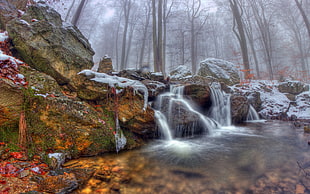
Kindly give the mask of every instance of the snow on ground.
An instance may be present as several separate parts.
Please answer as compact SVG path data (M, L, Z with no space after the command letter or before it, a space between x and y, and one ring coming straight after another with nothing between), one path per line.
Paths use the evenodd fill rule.
M99 73L91 70L84 70L78 73L79 74L83 74L88 77L94 77L90 79L90 80L102 83L106 83L107 84L111 87L115 88L117 93L123 92L121 91L123 90L118 88L122 88L131 87L133 88L135 92L139 91L143 93L144 97L144 105L143 110L146 110L148 101L148 90L146 86L139 81L116 76L111 76L107 74L103 73Z
M23 86L27 85L24 75L20 74L18 69L20 65L26 65L25 63L9 55L5 54L5 52L8 52L8 44L6 40L8 39L8 37L7 32L4 32L0 33L0 76L1 78L5 78L11 80L16 84L19 85L23 85Z
M235 92L233 93L239 93L244 95L247 93L259 92L262 103L262 108L259 112L260 115L265 118L270 118L279 116L285 112L290 118L293 114L299 119L310 119L310 91L304 92L296 96L296 101L290 101L284 93L279 92L278 87L279 83L277 81L257 80L252 80L251 83L245 85L239 86L235 85L230 88Z

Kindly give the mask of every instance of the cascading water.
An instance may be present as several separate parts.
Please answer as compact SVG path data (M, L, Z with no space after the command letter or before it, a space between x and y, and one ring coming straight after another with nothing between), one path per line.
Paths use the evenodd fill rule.
M249 111L247 117L247 121L259 120L260 119L258 114L252 105L249 106Z
M215 82L210 85L211 90L211 95L212 105L210 113L210 117L212 118L219 123L224 126L230 126L231 124L231 110L230 95L221 90L221 86L220 83L216 82Z
M161 130L162 134L166 140L171 140L175 137L191 137L198 133L202 133L206 132L211 133L213 129L218 128L219 124L213 120L205 116L199 112L195 110L189 100L185 99L183 95L184 91L184 86L171 86L170 91L172 92L165 93L160 95L157 100L155 104L155 116L157 119L158 126Z

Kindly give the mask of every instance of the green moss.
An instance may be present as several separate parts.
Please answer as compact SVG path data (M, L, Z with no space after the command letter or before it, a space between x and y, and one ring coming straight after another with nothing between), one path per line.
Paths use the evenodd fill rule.
M4 125L0 126L0 142L6 142L16 144L18 143L18 124L15 123L13 124Z

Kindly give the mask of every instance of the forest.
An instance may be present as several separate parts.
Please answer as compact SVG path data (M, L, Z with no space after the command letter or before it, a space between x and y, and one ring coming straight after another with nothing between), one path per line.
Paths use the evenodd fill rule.
M79 1L61 0L49 0L49 4L61 13L63 20L70 22L77 26L88 39L96 52L94 60L98 62L105 55L112 57L113 65L115 70L130 68L138 69L142 67L149 67L151 71L168 73L180 65L186 65L196 74L199 62L207 58L220 58L235 63L244 73L244 79L254 78L259 79L275 79L290 78L298 80L309 81L310 26L309 22L310 2L305 0L286 0L282 1L272 0L159 0L125 0L109 1L83 0Z
M0 194L31 193L90 193L142 193L214 194L225 193L288 193L303 194L310 193L310 54L310 0L52 0L0 0Z

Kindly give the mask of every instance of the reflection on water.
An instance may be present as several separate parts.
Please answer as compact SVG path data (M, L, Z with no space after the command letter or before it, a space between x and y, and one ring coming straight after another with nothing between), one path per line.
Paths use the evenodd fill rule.
M100 171L106 171L110 167L111 172L110 179L104 179L92 178L84 189L80 190L79 193L107 192L114 193L120 192L121 193L295 193L297 188L301 187L300 179L302 175L296 161L304 162L310 161L309 150L307 143L307 139L302 130L294 129L286 122L262 122L258 123L248 123L243 126L223 128L216 130L212 136L190 139L178 139L171 141L158 140L153 142L141 150L137 150L99 157L89 158L79 160L79 164L94 167Z

